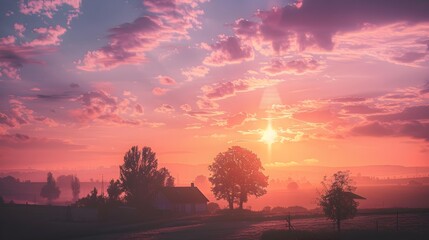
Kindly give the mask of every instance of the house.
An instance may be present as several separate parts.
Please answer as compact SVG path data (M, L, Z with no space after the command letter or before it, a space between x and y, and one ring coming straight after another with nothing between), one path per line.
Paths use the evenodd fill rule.
M352 199L362 200L366 200L367 199L363 197L352 192L345 192L343 193L344 195L345 196Z
M191 214L196 214L203 213L207 212L207 202L209 201L199 189L192 183L190 187L164 187L157 195L155 201L155 207L160 210L174 212L174 213Z

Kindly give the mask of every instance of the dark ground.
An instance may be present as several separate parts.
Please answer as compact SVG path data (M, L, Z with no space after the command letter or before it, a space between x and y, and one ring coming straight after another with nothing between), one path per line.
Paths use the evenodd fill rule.
M428 239L429 233L429 209L401 209L399 215L399 231L396 231L396 210L392 209L370 210L362 210L358 216L351 220L344 221L342 225L344 231L339 235L333 231L333 224L322 216L310 215L292 216L292 223L297 231L291 232L286 231L285 215L273 215L251 212L237 212L214 215L178 217L161 217L142 220L131 219L118 221L68 221L59 219L33 219L31 211L15 213L11 211L7 211L3 208L1 213L1 232L0 239L4 240L13 239L42 239L46 240L53 239L97 240L160 239L201 239L205 240L216 239L300 239L304 240L311 239L319 240L340 239ZM378 233L375 229L378 224Z

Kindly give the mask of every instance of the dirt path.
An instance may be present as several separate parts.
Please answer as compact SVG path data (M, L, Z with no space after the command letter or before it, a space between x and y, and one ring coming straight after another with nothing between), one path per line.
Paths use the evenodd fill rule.
M102 235L93 237L81 238L78 240L130 240L149 239L160 240L169 239L173 240L178 239L200 239L204 240L221 239L229 240L242 239L259 239L264 231L276 229L276 230L285 229L285 221L281 220L257 221L209 221L190 221L186 223L181 223L181 227L172 225L149 230L136 231ZM343 230L352 229L357 229L374 230L375 226L375 221L378 221L380 230L394 230L396 227L396 215L377 215L359 216L351 220L344 221L343 226ZM404 214L399 217L400 230L413 231L428 231L429 227L429 214ZM324 218L309 218L307 219L295 219L292 222L296 229L313 231L324 230L332 230L332 223Z

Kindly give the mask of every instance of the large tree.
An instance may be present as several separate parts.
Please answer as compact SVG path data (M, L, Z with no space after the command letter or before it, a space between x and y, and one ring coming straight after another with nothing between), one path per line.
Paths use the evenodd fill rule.
M218 154L215 158L213 163L209 166L209 170L211 173L209 180L212 184L212 191L217 199L223 199L227 200L230 209L234 209L234 203L238 203L240 209L243 209L243 203L247 202L249 194L258 197L264 195L268 184L268 177L264 175L262 171L263 169L260 159L251 151L238 146L233 146L226 151Z
M328 178L325 176L322 182L323 189L320 195L318 202L319 206L321 206L326 217L336 222L337 230L340 231L341 227L341 220L352 218L356 215L358 204L355 200L356 196L353 192L357 188L352 185L352 181L349 175L349 172L339 171Z
M52 173L50 172L48 172L47 177L47 183L42 187L40 195L44 198L47 198L48 202L48 204L52 204L52 200L57 199L60 195L60 190L58 186L57 185Z
M73 200L73 202L77 201L79 199L80 189L80 181L76 176L73 176L72 180L71 178L71 185Z
M140 152L138 146L134 146L124 155L124 162L120 167L120 178L121 186L125 193L125 199L129 205L137 207L142 209L151 207L155 196L160 189L168 184L169 186L174 185L174 178L172 178L169 172L166 168L162 168L158 169L158 161L155 152L152 151L150 147L144 147Z

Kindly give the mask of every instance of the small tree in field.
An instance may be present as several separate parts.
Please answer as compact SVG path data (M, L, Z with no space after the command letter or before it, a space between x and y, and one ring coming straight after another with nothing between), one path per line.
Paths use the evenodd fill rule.
M209 180L212 184L212 191L217 199L224 199L228 201L229 209L234 209L234 203L238 203L240 209L243 209L243 203L247 202L249 194L258 197L264 195L266 192L265 188L268 186L268 177L262 173L263 168L260 159L252 151L237 146L233 146L226 151L218 154L215 158L213 163L209 166L209 170L211 173Z
M48 204L51 204L53 200L58 198L60 194L60 190L58 186L57 187L56 182L51 172L48 172L47 177L47 184L42 187L40 195L44 198L47 198L48 202Z
M98 192L96 188L94 187L93 189L87 196L80 199L74 204L79 207L86 207L99 208L104 206L105 204L105 200L106 200L102 195L98 195Z
M352 180L351 180L348 172L340 171L336 173L329 179L325 176L322 182L323 190L321 194L318 202L319 206L321 206L326 217L336 222L337 230L340 231L341 227L341 221L347 219L352 218L356 215L358 204L354 199L352 192L357 188L352 185Z
M77 201L79 199L80 189L80 180L75 176L74 176L71 181L71 185L73 200L73 202Z

